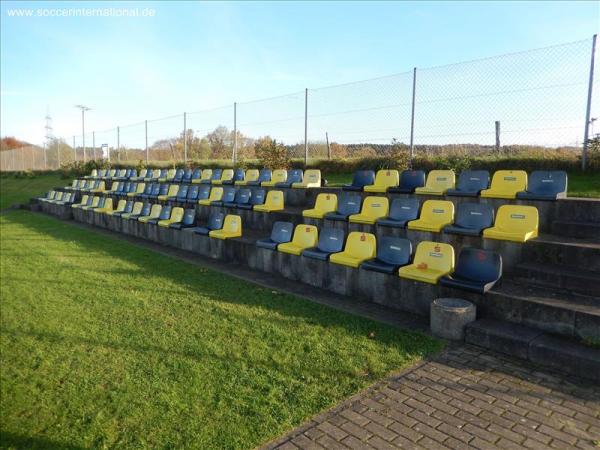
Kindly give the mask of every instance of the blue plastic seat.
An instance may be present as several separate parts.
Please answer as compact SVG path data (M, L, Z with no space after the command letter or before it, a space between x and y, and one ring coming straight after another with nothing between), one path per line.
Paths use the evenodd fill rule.
M534 171L528 176L527 191L518 192L516 198L526 200L535 200L550 201L567 197L567 188L568 180L566 171Z
M404 238L389 236L384 236L377 239L377 252L375 258L364 262L360 266L362 269L391 274L395 273L402 266L409 264L411 260L412 250L412 244L410 240Z
M240 189L236 191L234 200L231 202L224 202L224 206L229 207L239 207L239 205L250 205L251 191L250 189Z
M146 183L144 190L144 191L138 196L145 199L154 196L158 196L158 194L160 190L160 185L157 183Z
M234 169L234 173L232 179L223 181L222 184L225 185L231 185L235 184L235 181L240 181L244 179L245 173L244 169L240 168Z
M114 216L119 217L123 214L127 214L132 212L133 208L134 202L133 200L127 200L125 206L125 208L121 211L116 211L111 214Z
M178 222L170 224L169 227L173 229L178 229L191 228L195 226L196 218L195 211L194 207L189 209L185 209L183 217L181 222Z
M345 237L343 230L338 228L325 227L319 230L319 237L317 246L302 251L302 256L307 256L305 257L327 261L331 254L340 252L343 250Z
M270 169L261 169L259 173L259 178L255 181L248 181L247 184L249 186L260 186L262 182L267 182L271 180L272 170Z
M127 217L128 220L136 220L140 217L148 216L149 215L151 210L152 204L146 201L143 205L142 209L139 214L132 215Z
M251 191L250 199L249 203L245 204L238 204L237 207L241 209L246 209L251 210L254 206L258 205L262 205L265 203L266 193L265 189L255 189Z
M225 213L221 211L212 211L210 215L206 226L202 226L191 228L196 234L205 235L209 235L210 231L222 229L225 215Z
M484 170L465 170L460 173L456 186L456 188L447 190L445 195L452 196L462 196L477 197L483 189L489 189L490 177L489 172Z
M192 170L191 168L187 168L183 170L183 174L181 182L184 183L191 183L192 175Z
M439 283L444 286L450 287L483 294L490 290L499 280L502 275L502 256L490 250L477 249L470 247L465 247L460 251L454 272L440 278Z
M278 221L274 222L270 237L268 238L257 240L256 243L257 247L273 250L276 250L278 245L282 243L286 243L291 241L294 229L293 223L287 222Z
M169 197L168 200L171 200L181 202L185 202L187 198L187 194L190 187L191 186L185 185L180 185L179 188L177 195Z
M210 183L214 180L220 180L221 178L223 169L217 168L219 169L214 169L212 170L212 174L210 179L202 180L201 183L204 184L212 184Z
M275 184L275 187L285 187L290 188L293 183L302 182L303 178L303 169L291 169L287 171L287 178L285 182L280 182Z
M457 204L457 209L455 215L454 223L444 227L442 232L447 233L473 236L477 236L481 235L483 230L493 226L494 218L494 210L491 204L469 202L462 202Z
M166 220L170 218L171 212L172 207L169 205L164 205L166 206L162 206L160 214L158 218L154 219L150 219L145 223L152 224L156 224L161 220Z
M230 203L234 202L236 193L236 189L233 187L226 187L224 188L223 189L223 194L221 200L211 202L211 206L224 206L225 203Z
M199 180L201 179L202 171L200 168L195 168L197 169L194 169L191 176L190 181L191 182L194 180Z
M426 177L424 170L405 170L401 172L399 186L390 188L388 190L389 193L414 193L416 188L425 186Z
M326 219L340 221L347 221L349 216L355 214L359 214L361 209L362 201L361 196L357 194L352 194L348 193L346 194L342 194L338 200L338 207L336 212L332 212L325 214L324 218Z
M132 183L127 181L122 184L122 190L120 187L120 190L115 194L120 197L125 196L129 191L130 187Z
M177 169L172 181L175 183L181 183L183 180L184 173L184 169Z
M199 185L195 184L190 184L188 187L187 193L185 201L187 203L196 203L198 199L198 195L200 187ZM181 185L180 190L182 186Z
M212 189L210 185L200 185L198 191L197 200L204 200L209 198L211 189Z
M390 208L388 217L376 220L376 224L380 226L390 227L405 228L408 221L417 219L419 214L419 200L415 198L397 198L392 201Z
M375 172L372 170L357 170L353 175L353 179L351 184L345 184L342 189L346 191L362 191L365 185L373 185L375 181Z

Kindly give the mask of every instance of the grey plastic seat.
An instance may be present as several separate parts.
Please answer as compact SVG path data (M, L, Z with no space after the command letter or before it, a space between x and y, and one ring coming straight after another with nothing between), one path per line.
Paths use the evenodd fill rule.
M224 206L225 203L230 203L234 201L235 200L236 190L234 187L224 187L223 190L223 194L221 200L211 202L211 206Z
M227 180L222 182L223 185L233 185L236 181L240 181L244 179L245 173L244 169L238 168L234 170L234 174L231 180Z
M483 189L489 189L490 177L489 172L484 170L465 170L460 173L455 189L449 189L446 191L446 195L451 196L462 196L477 197Z
M206 226L202 226L191 228L196 234L205 235L209 235L210 231L222 229L225 215L225 213L221 211L213 211L210 215Z
M201 200L208 199L210 195L211 187L210 185L200 185L198 191L197 200Z
M490 204L484 203L466 202L462 202L457 205L454 224L446 225L443 230L444 233L456 234L472 236L477 236L481 235L483 230L493 226L494 218L494 209Z
M298 182L302 182L303 178L303 170L301 169L291 169L287 171L287 178L285 182L276 183L274 187L285 187L289 188L293 185L291 184Z
M169 205L164 205L166 206L162 206L160 214L158 218L154 219L150 219L146 222L149 224L156 224L161 220L165 220L169 219L171 215L171 211L172 207Z
M502 259L500 255L493 251L480 249L469 247L464 247L460 252L457 261L454 272L440 278L439 283L443 286L450 287L483 294L489 291L500 279L502 275Z
M337 228L325 227L319 230L319 235L317 247L310 248L305 250L300 254L305 257L327 261L332 253L337 253L342 251L344 246L344 230Z
M258 205L262 205L265 203L266 191L263 189L252 189L249 203L245 204L238 204L237 207L241 209L246 209L251 210L254 206Z
M224 206L229 207L238 207L241 205L249 205L251 196L251 189L240 189L236 191L234 200L231 202L224 202Z
M152 204L148 202L145 202L142 207L142 211L138 214L132 215L126 218L128 220L136 220L140 217L148 216L149 215L151 210Z
M407 223L418 218L420 204L418 199L414 198L397 198L392 201L390 208L388 217L376 220L376 224L380 226L390 227L405 228Z
M342 194L338 200L338 206L337 211L325 214L324 218L326 219L338 221L347 221L349 216L355 214L359 214L361 209L362 201L361 196L357 194Z
M407 193L405 194L413 193L417 187L421 187L425 186L426 177L424 170L403 170L400 175L400 179L399 186L395 187L388 188L388 193Z
M362 191L365 185L373 185L375 181L375 172L372 170L358 170L353 174L353 178L352 183L343 185L342 189L346 191Z
M271 250L276 250L278 245L282 243L290 242L293 234L294 228L293 224L289 222L278 221L274 222L270 237L268 238L257 240L256 243L257 247L263 248Z
M186 197L185 202L188 203L196 203L198 199L199 191L201 186L200 186L196 184L194 185L189 185L188 188ZM184 186L180 186L180 190L182 187Z
M517 192L517 199L530 200L552 201L561 198L566 198L567 192L568 177L566 171L533 171L528 177L527 190L522 192Z
M213 169L212 172L211 178L208 180L202 180L201 183L204 184L212 184L210 183L214 180L220 180L222 176L222 169L218 168L219 169Z
M192 181L193 180L198 180L200 179L202 174L202 170L200 168L196 168L192 173L190 180L191 183Z
M170 224L169 227L174 229L178 229L180 230L186 228L191 228L195 226L196 219L194 207L189 209L185 209L183 217L181 222L178 222Z
M190 186L188 185L180 185L179 188L177 195L168 197L168 200L171 201L185 202L187 198L187 194Z
M272 173L271 169L261 169L259 172L259 176L257 180L255 181L248 181L247 184L249 186L259 186L263 182L267 182L271 180Z
M394 273L402 266L409 264L411 260L412 250L412 245L410 240L404 238L389 236L382 236L377 241L377 252L375 258L362 263L360 268L373 271L390 274Z
M133 208L134 202L133 200L127 200L123 211L119 211L113 212L113 216L119 217L123 214L127 214L132 212Z

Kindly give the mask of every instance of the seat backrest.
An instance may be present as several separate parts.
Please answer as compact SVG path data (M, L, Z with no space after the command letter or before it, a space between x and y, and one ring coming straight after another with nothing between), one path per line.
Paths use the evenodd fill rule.
M110 198L104 198L104 201L102 205L100 206L108 210L113 210L113 202L112 198L108 197Z
M171 179L175 177L177 173L177 169L169 169L166 174L166 178L169 179Z
M148 168L146 172L146 174L144 178L153 178L155 177L154 172L156 172L157 171L151 168Z
M117 204L116 212L117 211L124 211L127 204L127 201L125 200L119 200Z
M136 215L141 213L144 205L142 202L135 202L131 211L132 215Z
M491 189L496 192L502 193L513 194L517 192L527 190L527 172L520 170L498 170L493 174L491 185Z
M201 171L201 180L209 180L212 178L213 170L211 169L205 169Z
M136 190L135 192L140 194L144 192L146 185L146 183L145 183L141 182L143 183L138 183L136 186Z
M491 204L470 202L462 202L457 205L455 224L464 228L479 229L489 228L493 225L494 219L494 210Z
M160 184L158 183L148 183L145 188L144 190L144 194L149 195L158 195L160 190Z
M223 169L217 168L218 169L213 169L211 177L211 180L220 180L222 176L223 172Z
M333 193L322 193L318 194L316 199L314 209L321 211L335 211L338 206L337 195Z
M221 187L213 187L210 191L209 200L214 201L218 201L222 199L224 189Z
M234 171L232 180L233 182L237 181L244 180L245 174L244 169L240 168L238 168Z
M83 195L80 202L78 203L81 205L87 205L88 202L90 197L87 195Z
M100 203L101 198L97 196L94 196L92 199L91 206L94 207L101 207L102 205Z
M274 190L272 190L267 193L265 201L265 205L272 207L281 208L285 207L284 206L284 195L282 191Z
M201 179L202 174L202 170L199 168L195 168L191 174L190 180Z
M123 210L123 212L127 213L131 213L133 209L134 205L134 202L131 200L127 200L125 206Z
M529 175L527 191L534 194L545 195L554 195L567 191L567 173L564 171L534 171Z
M160 169L157 178L163 179L161 178L168 178L169 176L170 169Z
M265 203L266 191L263 189L253 189L252 192L250 200L251 205L262 205Z
M257 169L248 169L245 173L244 178L242 178L246 181L257 181L259 178L259 170Z
M321 171L318 169L309 169L304 172L304 177L303 179L306 184L313 184L318 183L319 187L321 184Z
M431 269L446 272L452 271L454 267L454 248L449 244L426 241L422 241L417 246L413 263L417 268L424 269Z
M330 253L334 253L341 252L344 246L344 230L339 228L325 227L322 227L319 233L319 236L317 248L322 251Z
M139 214L141 215L139 216L146 216L150 215L152 206L154 206L150 203L144 203L142 208Z
M230 180L233 178L234 174L234 170L232 169L223 169L221 175L220 179L224 181Z
M358 214L360 211L362 203L362 199L360 195L356 194L351 194L347 193L341 195L338 201L337 213L344 215Z
M101 184L102 183L104 183L100 180L95 180L92 189L96 189L100 188Z
M175 207L171 209L170 218L173 222L179 222L182 220L184 213L184 209L180 207Z
M409 264L412 253L412 244L410 240L405 238L390 236L381 236L377 242L377 253L376 255L378 259L388 264L397 265L404 265Z
M128 193L132 193L137 192L137 187L138 183L134 182L131 182L129 186Z
M99 176L98 175L98 170L96 169L92 169L90 176L93 177Z
M158 218L161 216L162 206L163 205L157 204L153 204L150 210L149 216L154 219Z
M303 170L301 169L289 169L287 175L287 183L291 183L302 182L303 178Z
M54 199L56 195L56 191L52 190L50 191L48 191L46 198L49 199Z
M298 246L305 248L315 247L318 242L318 232L317 227L313 225L300 224L295 227L292 240L292 243Z
M361 188L367 185L371 185L375 183L375 172L372 170L357 170L353 175L352 186Z
M159 187L159 194L157 195L168 195L169 187L171 187L167 184L160 184Z
M282 182L286 182L287 178L287 171L284 169L277 169L272 172L271 179L270 181L277 183Z
M403 170L400 175L400 181L399 186L402 188L409 189L413 190L418 187L423 187L425 184L425 172L422 170Z
M123 182L114 182L112 185L110 190L114 192L121 192L123 188L124 184Z
M398 186L399 182L399 174L398 170L382 169L383 170L378 170L375 179L374 185L376 186L387 187Z
M235 199L236 193L236 189L233 187L227 187L223 189L223 194L221 200L224 202L233 202Z
M126 193L129 192L130 186L131 186L131 182L124 182L122 188L120 192Z
M251 194L251 190L249 189L240 189L236 192L234 202L237 204L247 204L250 202Z
M200 186L198 185L189 185L188 188L187 192L186 199L190 200L194 200L198 199L198 197Z
M181 180L184 181L188 182L191 181L193 172L191 168L184 168L186 169L182 169L182 173Z
M71 187L75 188L79 187L81 180L77 179L76 179L72 181L72 183Z
M456 189L460 191L480 191L488 188L490 181L490 176L488 171L484 170L463 170L460 174L457 181Z
M502 230L520 232L525 232L537 230L539 225L539 218L537 208L532 206L514 205L503 205L498 208L495 226Z
M471 247L463 247L458 256L455 269L454 274L462 278L475 281L489 282L494 281L500 278L502 274L502 259L500 254L490 250L479 249Z
M149 169L144 168L140 170L139 177L141 178L145 178L147 176L148 170Z
M361 214L373 218L379 218L384 217L388 215L389 206L389 202L387 197L377 196L369 196L364 199L363 204L361 210Z
M187 185L180 185L177 194L177 199L178 199L182 200L186 198L189 190L189 186Z
M128 168L125 170L125 174L123 176L126 178L128 178L132 176L132 170L134 169Z
M258 182L269 181L270 181L272 176L272 172L271 169L261 169L259 173Z
M62 192L58 192L55 197L55 200L61 201L63 197L63 192L61 191Z
M172 184L170 185L169 185L167 194L169 197L176 196L177 196L179 189L179 185L177 184Z
M108 176L111 177L115 177L117 172L117 169L111 169L109 172Z
M128 169L124 168L122 168L118 170L117 175L119 177L125 177L128 171Z
M415 198L397 198L392 201L389 213L389 217L395 220L404 221L414 220L418 217L419 211L419 200Z
M223 231L234 233L238 233L241 232L242 226L242 221L241 216L237 215L230 214L225 217L223 227Z
M293 224L290 222L277 221L274 222L270 237L273 242L279 243L283 243L291 241L294 228Z
M441 200L425 200L421 209L420 219L430 223L440 224L453 222L454 218L454 205L451 201Z
M360 259L373 259L376 255L376 236L370 233L356 232L350 232L346 241L344 252L350 256Z
M195 222L195 218L196 218L195 214L195 210L194 208L190 208L185 210L182 221L184 225L193 225Z
M433 170L428 173L426 183L426 187L432 189L441 190L445 190L454 188L455 184L455 173L451 170Z
M217 230L222 228L225 215L223 212L219 211L213 211L209 216L207 227L208 229L213 230Z
M208 199L210 195L211 190L211 186L209 185L203 185L198 187L198 190L197 199L200 200Z

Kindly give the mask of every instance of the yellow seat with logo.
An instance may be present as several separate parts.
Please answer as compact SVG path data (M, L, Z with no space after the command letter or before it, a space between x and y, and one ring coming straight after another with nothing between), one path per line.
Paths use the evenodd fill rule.
M132 197L143 194L145 189L146 183L140 182L142 183L137 183L136 188L134 192L128 192L127 195L128 197Z
M420 215L418 219L410 221L407 226L410 230L428 231L435 232L440 232L444 226L448 225L453 223L455 210L454 204L450 201L440 200L428 200L423 203Z
M175 170L177 169L169 169L167 172L166 176L162 177L161 177L157 180L160 182L166 182L172 180L175 176L177 171Z
M267 193L264 204L256 205L252 208L256 211L264 212L268 212L279 211L284 209L284 195L283 191L272 190Z
M220 201L222 198L224 190L223 187L213 187L211 190L208 198L199 200L198 204L205 206L210 206L211 202L216 201Z
M132 209L131 213L126 213L121 215L121 218L126 219L130 219L128 218L135 215L139 215L142 211L143 207L143 203L141 202L135 202Z
M501 205L498 209L494 226L483 230L483 237L500 240L505 240L517 242L524 242L538 236L539 216L537 208L533 206L513 205Z
M271 180L269 181L263 181L260 186L266 187L275 186L275 184L280 183L285 183L287 179L287 170L283 169L277 169L272 172Z
M125 211L126 205L127 205L127 201L125 200L119 200L117 204L117 208L115 210L105 211L105 213L109 215L113 215L114 213L119 212Z
M359 267L361 263L367 260L375 258L376 254L376 236L370 233L352 232L348 235L345 246L344 251L330 255L330 262L355 268Z
M303 250L317 246L318 240L318 228L312 225L300 224L295 227L292 239L290 242L282 243L277 246L277 250L281 252L300 256Z
M83 195L80 202L75 204L72 204L71 207L74 208L81 208L87 204L89 197L88 195Z
M321 186L321 171L317 169L309 169L304 172L303 180L300 182L296 182L292 183L292 188L317 188Z
M241 216L237 215L227 215L224 220L222 228L217 230L213 230L209 232L209 237L215 238L223 240L242 236L242 223Z
M398 186L399 184L399 171L397 170L384 169L377 171L375 179L374 184L364 186L363 190L367 192L386 193L388 188Z
M311 218L322 219L324 215L330 212L336 212L338 203L336 194L328 193L322 193L317 195L316 201L313 209L307 209L302 212L303 217L307 217Z
M364 199L360 214L354 214L349 216L349 222L353 223L370 224L375 224L376 220L388 216L389 202L387 197L369 196Z
M159 204L153 204L150 211L150 215L140 217L139 216L138 221L142 223L147 223L149 220L154 219L158 219L160 216L162 210L162 206Z
M418 244L412 264L400 268L398 273L400 277L419 281L432 284L436 284L441 277L451 273L454 269L454 248L449 244L427 241L423 241Z
M109 211L113 212L113 202L112 198L106 198L104 202L104 204L101 208L97 208L93 211L100 213L106 213Z
M158 200L166 201L169 197L176 197L179 190L179 185L177 184L171 184L168 189L167 194L157 196Z
M222 185L224 181L231 181L234 175L234 170L232 169L224 169L221 174L221 178L217 180L213 180L210 182L214 185Z
M259 176L259 170L257 169L247 169L245 173L244 178L243 180L239 180L235 181L235 185L237 185L244 186L248 184L248 182L254 182L258 180Z
M425 186L415 188L415 194L428 195L444 195L447 190L455 188L455 173L451 170L432 170L427 177Z
M527 181L528 177L526 172L521 170L498 170L493 175L490 188L481 191L480 196L486 198L497 198L512 199L516 198L516 193L527 190Z
M172 223L181 222L183 218L184 213L184 209L181 207L175 207L171 209L171 214L169 218L170 219L160 220L157 223L158 226L168 228Z

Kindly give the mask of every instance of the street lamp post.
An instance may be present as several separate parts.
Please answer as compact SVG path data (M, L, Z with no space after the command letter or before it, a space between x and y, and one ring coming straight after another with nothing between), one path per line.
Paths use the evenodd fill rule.
M83 105L75 105L75 107L81 110L82 116L82 138L83 152L83 156L84 164L86 161L86 156L85 135L85 112L90 110L92 109Z

